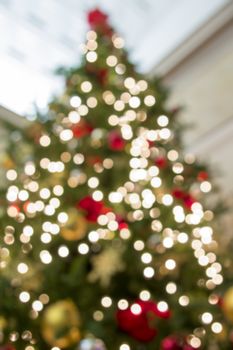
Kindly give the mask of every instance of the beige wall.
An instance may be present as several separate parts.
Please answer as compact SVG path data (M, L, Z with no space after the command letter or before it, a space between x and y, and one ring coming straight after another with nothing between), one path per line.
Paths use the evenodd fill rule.
M211 162L224 191L229 194L229 190L233 194L233 183L232 179L233 169L233 39L233 23L230 23L204 45L198 49L170 73L166 75L165 80L166 84L172 88L172 94L170 100L170 105L184 105L185 109L181 116L183 120L194 125L184 136L186 147L203 158Z

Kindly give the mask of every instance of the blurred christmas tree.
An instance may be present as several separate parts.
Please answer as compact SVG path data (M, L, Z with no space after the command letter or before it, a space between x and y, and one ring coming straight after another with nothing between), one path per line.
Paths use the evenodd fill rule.
M49 349L110 350L150 350L231 349L230 335L222 314L222 308L229 319L233 319L231 289L222 303L215 287L223 284L222 267L216 256L218 245L210 224L214 216L203 195L211 190L209 174L204 166L197 163L192 155L182 155L180 138L181 127L177 120L177 110L166 110L167 93L159 81L147 82L128 61L122 38L113 32L105 14L96 9L87 15L91 29L87 34L87 41L83 48L83 60L80 67L65 71L66 87L63 95L53 100L46 116L40 117L23 132L12 132L9 153L1 162L6 170L7 190L1 192L0 331L2 349L35 350Z

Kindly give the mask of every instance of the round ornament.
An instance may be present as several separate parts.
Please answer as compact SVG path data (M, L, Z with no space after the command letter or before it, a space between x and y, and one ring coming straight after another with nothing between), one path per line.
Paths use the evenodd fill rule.
M106 348L104 342L100 339L89 337L91 338L86 338L82 340L81 341L78 347L78 350L106 350Z
M87 222L85 218L82 214L77 211L78 210L73 208L68 210L68 220L65 225L61 229L61 236L65 239L69 241L79 240L83 238L85 236L87 229Z
M223 298L222 303L222 308L224 313L226 317L229 321L233 322L233 287L230 287L226 292Z
M14 346L11 344L4 344L6 345L1 345L0 348L0 350L16 350Z
M0 314L0 331L4 329L7 325L7 323L6 319L2 316Z
M42 322L42 334L45 341L52 346L55 346L63 349L72 345L76 343L80 340L80 329L79 331L80 322L79 313L75 305L72 301L68 300L61 300L47 307L44 312Z
M131 306L126 309L122 310L118 309L116 316L118 326L121 330L129 335L133 338L139 341L144 343L152 341L156 336L158 332L156 325L158 318L167 319L169 318L171 314L170 309L163 312L159 310L156 303L152 301L148 301L136 300Z

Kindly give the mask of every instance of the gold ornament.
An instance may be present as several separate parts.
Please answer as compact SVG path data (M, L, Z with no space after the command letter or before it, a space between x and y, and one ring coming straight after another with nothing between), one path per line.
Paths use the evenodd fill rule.
M103 252L96 256L92 258L92 262L93 268L91 272L89 273L88 278L90 282L94 282L98 280L99 280L101 285L104 287L108 287L111 281L112 276L117 273L120 272L125 269L125 265L122 261L122 255L124 251L125 250L121 247L108 247L110 248L106 248Z
M79 240L86 236L85 235L87 231L87 222L84 216L80 213L74 208L71 209L70 208L67 214L68 214L68 220L64 227L61 228L61 236L68 241Z
M61 300L47 307L44 312L42 322L42 334L45 341L52 346L55 346L61 348L66 348L80 341L81 336L79 328L80 322L79 313L74 303L70 300Z
M19 261L11 259L7 256L8 260L4 259L4 262L8 263L5 268L1 271L3 275L7 277L7 278L14 279L15 284L21 288L23 290L30 291L34 291L38 290L41 286L43 282L43 272L40 265L36 264L31 264L26 261L28 267L28 271L24 274L17 274L17 276L16 277L16 273L18 262Z
M233 322L233 287L230 287L226 292L223 298L223 302L222 307L224 313L226 317L229 321Z
M4 329L7 325L7 323L6 319L2 316L0 316L0 331Z
M13 160L8 156L7 156L3 159L2 164L5 169L10 169L15 168L15 164Z

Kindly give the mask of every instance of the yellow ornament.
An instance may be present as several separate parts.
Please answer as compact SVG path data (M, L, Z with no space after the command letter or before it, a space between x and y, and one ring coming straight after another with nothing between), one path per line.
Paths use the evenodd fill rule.
M2 316L0 316L0 331L4 329L7 325L7 323L6 319Z
M79 328L80 324L80 320L79 313L74 303L70 300L61 300L47 307L44 312L42 322L42 334L45 341L52 346L55 346L63 349L68 347L79 342L81 337Z
M229 321L233 322L233 287L230 287L226 292L223 298L222 308L224 313L226 317Z
M6 156L5 159L4 158L2 164L5 169L10 169L15 168L15 164L14 162L10 157Z
M86 236L85 235L87 231L87 222L84 216L80 213L74 208L73 208L68 211L68 220L65 225L65 226L61 228L61 236L65 239L69 241L79 240Z

